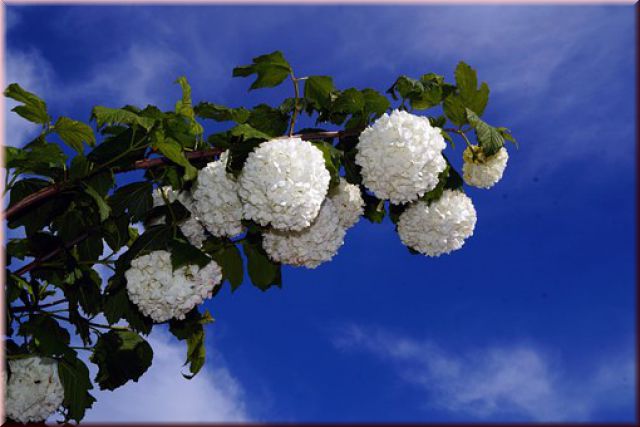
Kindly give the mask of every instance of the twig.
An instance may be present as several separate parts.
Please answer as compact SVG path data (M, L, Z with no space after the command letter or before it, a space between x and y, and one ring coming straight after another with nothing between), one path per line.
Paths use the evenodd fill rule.
M63 251L68 249L79 243L84 240L89 236L89 233L82 233L71 241L64 245L64 247L59 247L55 249L51 252L47 254L42 257L37 259L17 270L14 274L21 276L39 266L43 263L57 255Z
M49 307L63 303L68 301L65 299L60 299L53 302L41 305L37 305L32 307L26 306L10 307L10 310L15 313L20 312L31 311L35 311L40 309Z
M291 76L292 82L293 82L295 98L294 99L294 111L291 118L289 132L289 137L293 136L296 121L299 111L299 90L298 79L294 75L292 71Z

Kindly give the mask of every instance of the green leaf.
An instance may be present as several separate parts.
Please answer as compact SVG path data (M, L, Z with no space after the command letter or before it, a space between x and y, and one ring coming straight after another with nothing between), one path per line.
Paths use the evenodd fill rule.
M88 237L81 241L77 246L77 256L80 261L96 261L100 257L103 252L103 243L102 236L98 233L91 233Z
M196 120L194 110L192 105L191 88L185 76L181 76L175 81L181 86L182 92L182 99L177 102L175 108L176 113L183 116L189 120L191 134L197 136L201 136L204 131L201 125Z
M336 91L332 77L326 76L310 76L305 80L304 91L304 98L313 105L320 108L328 108L330 105L332 97L332 93Z
M235 245L228 245L219 249L212 254L213 259L219 264L222 269L224 279L228 280L231 286L232 293L242 284L244 274L242 258L238 249Z
M254 139L267 140L271 139L271 136L264 133L258 130L247 124L239 124L230 129L229 131L232 136L238 137L242 137L245 139Z
M99 370L95 379L102 390L113 390L132 380L136 382L147 370L151 366L153 351L150 345L139 335L133 332L125 330L112 330L100 336L89 359L98 366Z
M157 250L167 250L169 246L169 241L172 236L172 230L171 226L165 225L150 226L135 240L126 254L127 258L122 260L132 259L138 256Z
M233 69L233 77L246 77L256 73L257 79L254 81L249 90L266 87L275 87L284 81L292 72L291 67L285 59L281 51L276 51L269 54L263 55L253 58L253 64L237 67Z
M195 307L191 312L188 313L185 319L180 321L173 319L169 322L169 329L172 334L180 340L186 340L187 344L187 356L185 364L189 363L190 367L191 375L182 375L188 379L193 378L201 369L205 362L206 354L206 350L204 338L205 336L203 325L213 322L213 319L208 311L201 315Z
M25 90L16 83L12 83L5 89L4 94L6 96L24 104L11 109L24 118L34 123L45 125L49 123L51 119L47 112L47 108L45 102L40 98L34 94Z
M365 109L368 114L373 114L376 118L384 114L390 107L390 103L388 99L383 95L373 89L367 88L361 91L364 98Z
M148 117L142 117L137 114L125 109L117 109L100 106L95 106L92 111L91 118L95 120L99 128L109 125L125 124L130 125L137 125L148 131L155 124L156 120Z
M482 83L479 89L477 87L478 83L476 71L467 64L461 61L457 66L455 72L455 77L457 86L461 100L465 107L469 108L477 114L482 115L488 102L489 90L487 83Z
M86 410L92 407L92 405L96 400L88 391L93 388L90 378L89 370L85 364L73 354L68 354L59 361L58 368L59 376L64 389L64 397L63 404L68 410L67 418L79 422L84 418Z
M234 121L237 123L245 123L248 119L250 115L250 111L242 107L238 108L232 108L208 102L202 102L194 107L195 114L200 117L210 119L221 122L228 121Z
M354 88L350 88L340 93L333 105L332 108L335 111L348 114L353 114L358 113L363 111L365 107L365 97L361 92Z
M284 134L288 128L289 122L289 115L276 108L273 108L266 104L259 104L252 109L249 117L246 123L255 129L271 137L279 136Z
M445 99L443 103L443 110L448 119L457 126L461 126L467 122L467 118L464 104L460 96L455 94L452 94Z
M207 255L197 248L189 243L182 240L174 239L168 242L171 250L171 257L172 267L174 271L186 265L197 265L202 268L211 262L211 259Z
M153 321L141 313L136 305L130 301L126 288L126 281L121 275L113 275L109 280L109 285L105 296L103 313L110 324L116 323L121 319L125 319L131 328L141 333L148 334L152 331Z
M280 265L271 261L263 249L260 242L255 242L243 241L243 249L247 259L249 277L254 285L263 291L265 291L273 285L276 285L279 278Z
M435 188L428 192L423 195L419 200L426 202L429 204L434 201L438 200L442 195L444 191L445 186L449 177L450 172L451 168L448 162L445 168L438 176L438 182Z
M312 142L312 144L322 152L325 162L325 167L329 172L331 177L330 188L331 189L337 186L339 183L340 176L339 173L342 155L342 152L334 147L333 145L325 141Z
M364 217L368 219L371 223L381 223L384 218L386 213L384 201L380 199L365 192L362 192L363 198L365 203L364 212Z
M146 138L146 134L143 130L127 129L126 130L106 139L95 147L91 152L87 154L87 159L96 164L101 165L107 165L110 167L128 167L136 161L143 158L147 149L150 144L150 140Z
M53 143L48 143L41 136L26 144L22 149L14 147L5 147L5 160L7 169L15 169L15 174L32 173L47 176L57 180L63 179L63 169L65 166L66 156L61 149L59 144Z
M126 209L131 216L132 222L143 220L146 214L153 207L153 200L152 195L153 187L151 183L147 181L142 181L125 185L116 190L108 200L115 214L122 214Z
M79 153L83 153L83 142L86 142L90 146L94 146L96 141L92 128L86 124L66 117L59 117L53 127L53 129L65 143Z
M95 202L98 208L101 222L106 220L110 216L111 209L103 197L92 187L88 184L84 184L85 193L89 195Z
M175 163L185 168L185 172L184 179L188 181L193 180L197 175L197 170L187 159L180 143L170 137L165 137L159 130L155 134L154 147L158 149L162 154Z
M509 141L515 144L517 149L518 147L518 143L516 139L512 136L511 132L508 128L504 127L497 127L498 132L501 134L504 139Z
M50 317L45 315L35 314L30 317L28 321L20 326L19 333L33 336L35 340L38 350L42 355L58 356L62 355L72 350L68 347L70 342L70 336L68 331L60 326L57 321Z
M115 253L117 251L122 247L126 245L130 238L128 225L129 225L128 217L124 214L119 216L109 218L102 224L104 240Z
M498 152L504 146L504 139L500 131L496 128L487 124L487 123L481 120L474 112L467 108L466 112L470 125L474 128L479 145L482 148L483 152L486 156L490 156Z

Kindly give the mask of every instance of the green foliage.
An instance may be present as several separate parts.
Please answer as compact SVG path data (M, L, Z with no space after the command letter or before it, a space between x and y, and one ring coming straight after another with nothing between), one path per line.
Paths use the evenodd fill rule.
M457 91L451 94L444 100L443 107L446 116L457 126L461 126L468 122L468 117L466 110L468 109L481 117L487 105L489 93L489 88L487 84L483 82L479 88L477 88L477 72L465 63L461 61L456 68L455 72L455 76L457 87Z
M125 384L130 380L137 381L140 377L150 367L153 356L153 351L151 347L142 337L135 333L127 330L112 330L100 336L91 355L91 361L97 364L99 370L95 379L101 389L113 390Z
M203 326L214 321L209 312L207 310L202 315L196 308L189 312L184 320L176 320L174 319L169 322L169 330L177 339L186 341L187 345L187 356L185 364L189 364L191 375L183 374L184 378L191 379L201 370L205 362L206 354L206 349L204 340L205 336L205 332Z
M98 128L104 128L105 126L116 125L124 125L139 126L148 132L155 123L156 119L141 116L129 110L123 109L117 109L100 106L97 106L92 109L91 118L96 121Z
M64 399L63 403L67 410L66 419L78 422L84 418L85 413L94 403L95 399L88 391L93 389L88 368L81 360L76 357L75 353L71 353L59 360L58 371L64 390Z
M334 86L333 79L329 76L310 76L305 80L304 89L304 98L310 106L315 107L316 109L327 108L331 106L332 98L335 94L336 90Z
M224 245L224 246L216 250L212 253L212 257L221 267L224 279L230 283L232 292L236 290L242 283L244 274L243 266L243 262L239 249L234 245Z
M364 217L373 223L381 223L386 215L385 205L385 201L378 198L365 192L361 192L365 203L364 212Z
M254 239L243 241L243 249L247 259L247 268L249 276L254 286L255 286L264 292L272 286L281 286L280 268L280 264L272 262L261 246L261 238L255 236Z
M8 209L15 210L6 225L13 230L24 226L24 237L10 239L6 244L5 294L7 303L5 348L9 354L50 356L57 359L65 393L63 413L66 421L81 421L95 400L90 393L92 385L87 366L77 356L70 334L75 334L92 353L90 361L99 367L95 382L103 389L113 390L131 380L137 381L151 365L153 351L141 335L148 335L155 324L129 299L125 274L133 259L156 250L169 250L173 269L191 265L204 266L213 260L221 267L223 276L233 292L243 283L245 268L253 285L263 291L282 284L281 265L270 259L262 247L263 226L245 220L246 234L233 239L208 236L202 247L191 246L179 227L192 214L178 200L153 207L153 188L169 185L176 191L191 191L199 170L212 160L213 152L202 153L205 144L228 153L227 171L238 177L250 152L263 142L284 135L300 113L316 121L314 127L292 131L311 141L323 154L333 190L341 178L359 186L365 202L364 215L372 223L383 223L386 214L395 225L409 204L394 205L376 197L363 186L360 167L355 163L359 133L392 108L419 111L442 107L442 111L428 116L431 125L442 129L442 135L452 145L473 129L484 155L493 155L507 140L517 144L508 127L493 127L481 119L490 93L486 83L479 84L476 71L461 61L455 69L455 84L447 83L441 74L427 73L418 78L399 76L385 95L372 88L337 88L331 76L315 75L298 78L280 51L255 57L251 64L234 68L233 76L255 78L249 90L278 86L290 77L295 85L295 97L285 97L280 104L231 107L206 101L193 104L192 89L184 76L175 80L182 90L173 110L165 112L150 104L143 108L128 105L118 108L95 106L90 113L95 126L65 117L51 118L43 100L14 83L7 87L4 95L20 103L12 111L42 128L38 136L22 147L5 147ZM186 343L187 379L200 371L206 359L204 325L213 321L209 313L195 308L182 320L169 320L171 334ZM421 198L429 203L440 197L445 189L463 189L463 179L448 160L436 187ZM223 129L205 137L200 119L226 122ZM131 174L134 180L116 181L117 173L146 168L145 174ZM74 152L68 157L61 144L69 146ZM107 324L95 323L96 316L103 316ZM24 344L16 345L18 334L24 338ZM55 194L40 200L39 194ZM145 225L139 234L138 223Z
M233 77L247 77L256 74L257 78L252 84L249 90L267 87L273 87L278 85L284 81L288 76L292 74L292 69L280 51L276 51L269 54L263 55L253 58L252 64L237 67L233 69Z
M48 125L51 120L50 116L48 114L46 105L44 101L34 94L25 90L16 83L12 83L5 89L4 94L7 97L15 100L23 104L19 106L15 107L11 110L27 120L31 122L43 125Z
M472 111L470 109L466 109L467 118L470 124L475 130L475 132L479 145L486 156L490 156L498 152L504 146L504 138L501 132L496 128L487 124L487 123L483 121Z
M91 127L81 122L70 119L66 117L59 117L51 129L56 132L65 143L79 153L82 153L84 149L83 142L87 143L90 146L94 146L96 141L95 136Z

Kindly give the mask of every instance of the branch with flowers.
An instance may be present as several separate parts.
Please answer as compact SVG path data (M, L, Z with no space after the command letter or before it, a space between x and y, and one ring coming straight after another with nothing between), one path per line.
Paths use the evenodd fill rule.
M5 191L10 201L5 213L6 225L20 235L5 242L7 266L5 274L7 381L6 411L10 420L24 423L43 421L57 410L65 421L81 421L93 402L92 387L112 390L141 377L152 363L153 350L145 338L157 324L167 324L175 337L186 342L190 379L202 368L205 358L205 326L213 317L199 306L228 283L232 292L247 281L262 291L281 285L282 265L314 268L336 256L348 230L362 218L380 224L387 214L410 253L436 257L460 249L473 232L477 213L463 185L490 188L501 179L508 159L504 141L515 141L507 128L491 126L481 119L490 96L487 83L478 84L476 71L461 61L455 69L455 83L447 83L442 75L428 73L417 79L401 75L384 94L370 88L336 88L331 77L312 75L298 78L280 51L253 58L253 63L233 69L233 77L256 77L249 90L275 87L290 79L295 93L277 106L231 107L209 102L192 103L191 88L184 76L176 80L183 92L173 111L162 111L155 106L93 107L90 125L67 117L51 118L44 101L15 83L8 86L4 95L19 102L13 112L42 127L39 135L21 148L7 147ZM462 174L456 170L444 153L448 144L455 155L455 138L464 141ZM99 372L93 380L77 351L88 351ZM202 120L226 124L226 130L205 135ZM314 118L317 127L295 130L301 114ZM136 178L125 183L116 176L126 173Z

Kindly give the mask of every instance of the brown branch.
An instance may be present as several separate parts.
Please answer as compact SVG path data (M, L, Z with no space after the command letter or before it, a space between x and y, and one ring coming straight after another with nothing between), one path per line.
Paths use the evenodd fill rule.
M47 261L57 255L63 251L71 248L75 245L86 239L89 235L89 233L82 233L71 241L66 244L62 247L57 248L40 258L39 258L24 266L15 272L16 276L21 276L39 266L43 263Z
M9 221L18 216L31 207L58 194L65 189L71 188L65 186L65 182L61 182L42 189L27 196L5 211L5 219ZM132 166L121 168L114 168L114 173L118 173L141 169L148 169L172 163L165 157L159 157L136 161ZM358 129L357 130L320 132L294 135L305 140L309 140L357 135L363 130ZM213 148L205 150L184 153L189 160L194 160L213 157L223 152L225 150Z
M63 187L62 183L57 183L47 187L46 187L27 196L8 209L5 213L6 220L9 221L20 214L25 209L44 200L54 196L60 192Z
M10 307L10 311L14 312L15 313L36 311L45 308L57 305L68 301L65 299L60 299L53 302L45 304L32 306L14 306Z

